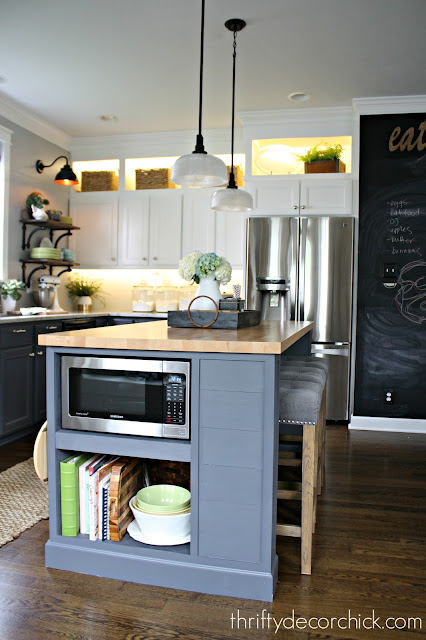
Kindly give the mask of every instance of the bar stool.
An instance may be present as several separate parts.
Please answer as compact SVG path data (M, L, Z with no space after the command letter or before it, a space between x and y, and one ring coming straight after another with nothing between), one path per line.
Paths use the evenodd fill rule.
M320 409L319 424L319 436L320 440L319 455L319 467L321 475L320 481L317 485L317 493L320 495L324 480L325 470L325 440L326 418L326 385L328 377L328 365L326 361L320 358L313 356L296 356L292 357L287 357L282 360L280 371L280 380L292 378L303 378L314 381L321 382L324 386L323 395ZM295 438L294 433L299 434L299 440L301 440L302 428L300 427L290 435L288 429L280 429L280 443L290 438L293 442ZM310 372L313 376L307 376Z
M317 495L324 477L320 454L323 449L323 436L321 425L325 423L324 389L326 385L327 372L314 369L293 363L287 369L280 372L280 432L295 433L295 427L301 430L302 438L301 449L301 460L298 459L295 452L279 451L279 465L287 467L302 466L302 482L292 486L279 482L277 488L277 498L285 500L300 499L302 504L301 525L293 525L277 523L276 531L278 535L301 537L301 574L311 574L312 556L312 535L315 527Z

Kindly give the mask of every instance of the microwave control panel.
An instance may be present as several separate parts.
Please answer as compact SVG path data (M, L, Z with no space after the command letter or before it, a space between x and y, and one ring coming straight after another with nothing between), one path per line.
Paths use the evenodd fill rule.
M180 374L169 374L165 376L164 382L166 401L166 408L165 423L168 424L181 425L185 424L186 418L185 406L186 382L185 376Z

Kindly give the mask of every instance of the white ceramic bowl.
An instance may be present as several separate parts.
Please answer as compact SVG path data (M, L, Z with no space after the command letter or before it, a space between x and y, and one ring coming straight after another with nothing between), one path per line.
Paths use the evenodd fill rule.
M141 511L135 508L133 504L135 496L130 501L130 506L136 521L142 534L147 538L153 539L157 536L161 538L179 539L184 538L190 535L190 521L191 515L188 511L178 514L166 514L168 515L147 513Z
M191 494L187 489L174 485L162 484L151 485L138 491L136 495L136 505L142 510L153 513L162 513L179 511L189 506Z

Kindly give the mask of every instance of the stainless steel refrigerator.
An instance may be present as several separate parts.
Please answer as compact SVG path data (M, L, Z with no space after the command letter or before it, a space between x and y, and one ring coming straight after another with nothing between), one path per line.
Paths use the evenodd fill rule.
M314 320L315 326L312 337L312 353L327 360L329 365L329 379L327 385L327 420L344 421L348 419L352 307L354 219L349 217L297 216L248 217L247 236L246 290L247 308L261 310L263 319Z

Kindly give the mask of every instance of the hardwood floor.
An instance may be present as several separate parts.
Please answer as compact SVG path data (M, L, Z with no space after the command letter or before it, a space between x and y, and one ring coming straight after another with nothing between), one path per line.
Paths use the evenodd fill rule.
M0 640L7 640L179 640L220 640L230 638L279 637L301 640L403 639L418 640L426 638L426 467L425 462L426 436L347 431L343 426L327 428L326 482L319 504L313 551L313 576L300 576L300 540L288 538L277 538L277 549L280 560L279 580L273 604L184 592L115 581L44 568L44 545L48 536L48 522L43 521L0 549ZM355 628L362 621L370 627L373 614L382 626L387 618L422 618L422 628L398 631ZM33 437L0 449L0 470L31 456ZM323 630L304 628L284 631L281 623L278 632L271 618L269 632L266 617L269 613L278 621L292 615L293 609L296 617L319 618ZM340 629L336 620L330 631L331 619L347 617L349 609L352 618L350 630ZM251 629L243 629L250 618ZM347 625L342 618L339 626ZM231 614L235 617L232 629ZM285 625L291 627L291 619Z

